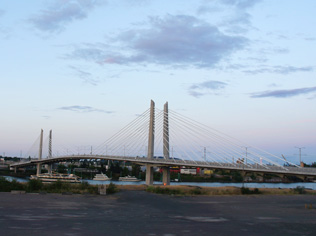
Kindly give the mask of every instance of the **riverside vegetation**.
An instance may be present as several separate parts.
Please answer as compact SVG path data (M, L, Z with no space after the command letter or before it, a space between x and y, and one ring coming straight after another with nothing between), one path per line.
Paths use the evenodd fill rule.
M178 195L226 195L269 194L279 195L298 194L309 194L316 195L316 191L307 189L301 186L299 186L293 189L260 189L256 188L252 189L243 187L242 188L232 187L209 187L187 186L163 186L127 185L118 186L110 182L106 189L106 193L109 194L115 193L121 190L134 190L145 191L157 194ZM15 180L11 181L6 180L4 177L0 177L0 192L9 192L15 190L24 191L32 193L62 193L85 194L98 194L98 185L91 185L87 182L83 182L78 184L73 184L57 181L54 183L44 184L39 180L30 180L26 183L20 183Z

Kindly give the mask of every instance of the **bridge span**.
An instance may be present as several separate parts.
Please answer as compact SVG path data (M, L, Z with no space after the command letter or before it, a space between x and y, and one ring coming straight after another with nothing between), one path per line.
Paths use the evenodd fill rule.
M43 146L43 130L41 133L39 140L38 160L24 161L10 165L16 170L16 168L37 165L37 174L41 174L41 165L47 164L49 174L52 170L50 164L67 161L88 159L122 161L126 161L146 166L146 184L153 185L153 167L161 167L163 175L163 182L170 185L170 167L175 166L193 168L198 168L219 169L233 171L239 171L244 175L248 173L276 174L281 176L292 175L302 178L309 177L316 177L316 168L307 168L289 162L285 159L251 146L251 151L249 146L233 138L183 116L171 111L172 116L169 115L168 103L165 104L163 110L159 111L157 115L160 119L156 123L155 110L155 105L152 100L150 108L112 137L96 148L93 155L91 151L89 155L77 153L69 155L67 149L67 154L58 155L53 155L52 146L52 131L49 135L48 150L47 158L42 158ZM173 128L169 130L169 125ZM181 141L176 142L177 138ZM144 156L144 149L146 153Z
M129 162L141 165L149 165L155 167L166 167L177 166L191 168L199 168L218 169L234 171L237 170L243 172L249 173L253 172L267 174L291 175L307 177L316 177L316 168L300 167L294 166L283 166L267 165L267 166L255 164L247 164L249 165L242 164L220 163L215 162L197 161L174 159L154 158L150 159L143 157L122 156L98 155L71 155L67 156L61 156L38 160L34 160L16 163L10 166L16 168L31 166L41 164L48 164L78 160L101 160L124 161Z

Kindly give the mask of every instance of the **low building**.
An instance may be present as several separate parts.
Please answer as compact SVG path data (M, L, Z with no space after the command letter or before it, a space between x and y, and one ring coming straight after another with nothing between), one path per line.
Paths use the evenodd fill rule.
M181 168L180 173L183 174L187 174L196 175L197 173L197 169L183 168Z

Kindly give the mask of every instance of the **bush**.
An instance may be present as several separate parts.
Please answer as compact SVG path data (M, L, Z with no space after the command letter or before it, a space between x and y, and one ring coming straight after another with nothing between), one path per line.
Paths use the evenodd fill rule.
M248 188L242 187L241 190L241 194L260 194L261 193L258 188L253 189L255 190L251 190Z
M293 189L293 192L297 194L306 194L306 191L304 186L297 186L297 187Z
M25 190L23 184L19 183L15 180L14 180L11 182L7 180L3 177L0 177L0 191L3 192L10 192L12 190Z
M56 181L56 182L48 184L46 184L43 186L43 190L46 190L47 192L54 193L58 193L67 192L69 191L71 187L70 188L70 183L65 183L59 180Z
M27 185L27 189L29 192L38 191L42 189L43 185L42 181L40 180L35 179L31 179L31 181L30 179Z
M107 187L106 189L106 193L108 194L112 194L118 192L118 189L116 185L111 182Z
M197 187L195 188L189 192L191 193L189 194L196 195L201 195L203 193L201 189Z

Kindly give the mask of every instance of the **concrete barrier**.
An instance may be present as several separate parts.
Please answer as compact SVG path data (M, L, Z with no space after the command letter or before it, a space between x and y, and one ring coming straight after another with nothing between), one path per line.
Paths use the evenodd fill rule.
M106 185L99 185L98 187L98 191L100 195L106 195Z

